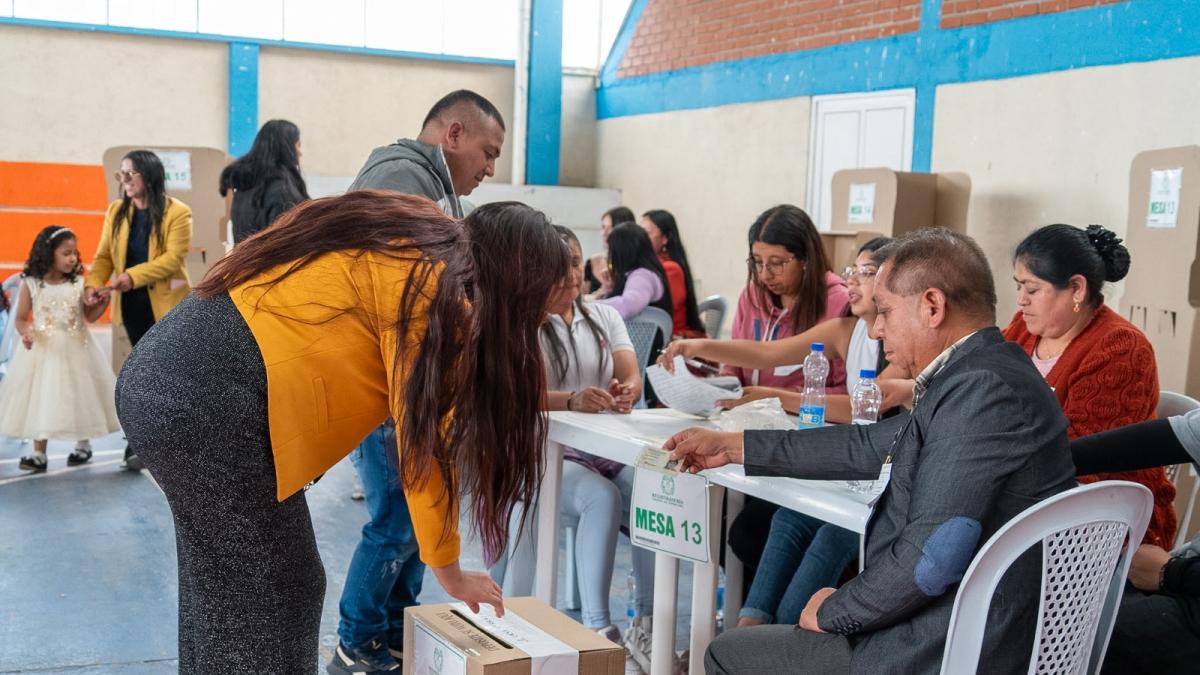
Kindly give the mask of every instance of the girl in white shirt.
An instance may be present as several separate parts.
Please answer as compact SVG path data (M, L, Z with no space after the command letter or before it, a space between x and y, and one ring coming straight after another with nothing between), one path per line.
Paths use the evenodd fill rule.
M547 382L546 409L593 413L628 413L641 395L641 376L633 347L620 314L612 307L583 301L580 292L584 276L582 251L576 236L567 228L556 226L572 253L572 271L561 292L551 298L547 318L540 332ZM621 633L612 623L608 606L617 539L622 523L628 521L628 506L632 483L632 467L564 447L561 509L568 522L577 520L575 543L583 624L617 643ZM505 595L532 595L535 554L531 525L535 520L532 513L519 537L510 537L509 551L490 570L494 580L503 585ZM636 548L635 553L635 574L639 582L639 598L652 598L653 555Z

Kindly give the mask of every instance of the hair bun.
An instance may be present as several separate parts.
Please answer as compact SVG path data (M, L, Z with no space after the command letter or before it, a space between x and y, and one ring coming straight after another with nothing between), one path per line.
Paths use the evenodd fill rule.
M1097 224L1087 226L1086 233L1089 241L1099 254L1105 265L1105 281L1112 282L1120 281L1127 275L1131 261L1128 249L1122 244L1122 240L1113 232Z

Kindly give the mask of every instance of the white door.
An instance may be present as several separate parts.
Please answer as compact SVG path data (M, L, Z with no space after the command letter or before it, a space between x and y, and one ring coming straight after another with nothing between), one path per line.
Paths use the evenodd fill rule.
M831 229L831 185L833 174L842 169L884 167L897 171L909 171L911 167L915 101L914 88L871 93L813 97L810 134L811 142L807 195L807 209L821 232Z

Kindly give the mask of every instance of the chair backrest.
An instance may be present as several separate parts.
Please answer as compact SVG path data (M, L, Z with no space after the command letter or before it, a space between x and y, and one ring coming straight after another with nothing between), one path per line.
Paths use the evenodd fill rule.
M1102 481L1066 491L1030 507L999 529L982 547L967 570L957 592L951 616L941 670L943 674L971 673L977 670L991 600L998 583L1015 559L1041 542L1043 568L1037 628L1029 672L1048 675L1084 673L1090 660L1095 671L1102 662L1132 556L1143 536L1153 505L1152 495L1146 487L1126 481Z
M1157 417L1160 419L1183 414L1195 409L1200 408L1200 401L1186 395L1168 391L1161 391L1157 411Z
M663 343L669 340L672 333L673 323L672 317L665 311L656 307L646 307L640 313L626 321L626 326L642 373L653 357L651 353L656 337L661 335Z
M706 336L714 339L718 338L727 310L727 303L724 297L720 295L713 295L704 299L698 306L698 311L702 322L705 328Z

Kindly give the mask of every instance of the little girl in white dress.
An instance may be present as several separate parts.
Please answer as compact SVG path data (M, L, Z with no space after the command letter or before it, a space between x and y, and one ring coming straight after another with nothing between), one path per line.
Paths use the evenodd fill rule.
M47 226L36 238L24 270L13 317L22 344L17 346L5 378L0 383L0 435L34 439L34 454L20 459L20 468L37 472L47 469L46 446L49 439L78 440L66 463L72 466L87 462L93 454L88 439L120 430L114 404L115 376L85 324L99 318L108 304L108 294L103 292L95 303L85 306L78 248L75 234L64 226Z

